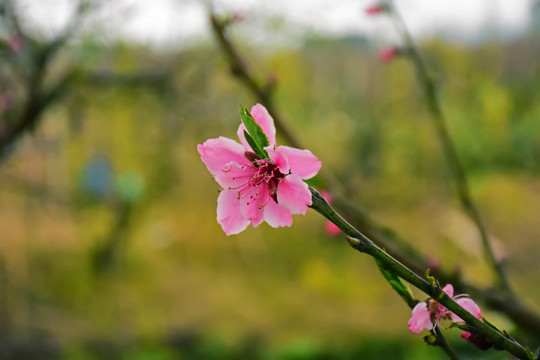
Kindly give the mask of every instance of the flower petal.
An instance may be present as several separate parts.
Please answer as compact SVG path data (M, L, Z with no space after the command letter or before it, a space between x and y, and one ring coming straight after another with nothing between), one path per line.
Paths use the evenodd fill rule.
M234 161L241 165L249 165L250 163L244 154L246 150L242 145L231 139L224 137L220 137L215 139L210 139L201 144L197 145L197 149L200 155L202 160L211 174L215 176L229 162Z
M433 324L431 320L431 315L429 311L425 302L421 302L416 305L412 311L412 315L408 323L408 327L411 332L417 334L425 329L429 330L433 329Z
M275 228L280 227L291 226L293 221L291 212L286 208L278 204L271 198L264 210L264 219L270 226Z
M241 210L241 203L238 199L237 193L235 191L223 190L220 194L217 201L217 221L222 227L226 235L230 235L239 233L245 229L249 224L249 220L244 217Z
M285 155L288 162L291 168L291 173L299 175L303 179L309 179L317 174L321 167L321 161L308 150L303 150L286 146L278 146L275 150Z
M259 124L266 135L269 141L270 146L275 146L276 129L272 118L264 106L257 104L251 108L251 114L256 122L258 124ZM245 126L242 122L238 129L237 134L241 143L248 149L252 150L251 148L245 139L244 130L246 130Z
M240 165L234 161L230 161L232 162L225 164L222 170L218 171L214 177L218 184L224 188L229 190L240 189L243 185L247 185L249 180L254 176L256 170L253 166L249 165Z
M246 192L242 193L242 197L240 201L245 203L245 206L242 207L244 217L250 221L253 227L256 227L261 224L264 220L264 209L269 201L269 189L268 184L264 183L260 185L252 188L251 192Z
M292 214L300 214L304 215L307 211L308 207L312 204L311 193L309 190L308 186L298 175L292 174L282 179L277 188L277 196L278 204L290 210Z
M448 295L448 296L453 297L454 290L452 285L450 284L446 284L448 285L444 286L442 290Z
M336 225L333 223L329 221L327 221L325 225L325 231L328 235L332 236L336 236L340 234L341 233L341 229Z
M482 315L481 311L479 307L472 299L464 297L460 298L456 298L454 299L458 304L477 318L482 320ZM457 322L461 322L463 321L460 317L453 313L452 312L451 317L452 321Z
M279 170L282 174L289 174L290 168L289 164L285 155L281 152L275 150L273 146L269 146L265 148L271 160L278 166Z

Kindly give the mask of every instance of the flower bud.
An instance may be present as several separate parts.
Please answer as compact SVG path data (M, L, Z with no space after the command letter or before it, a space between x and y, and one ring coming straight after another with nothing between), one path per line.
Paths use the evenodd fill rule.
M336 236L340 234L341 233L341 229L336 225L330 221L327 221L325 225L325 231L328 235L332 236ZM320 192L324 199L330 204L332 203L332 199L331 194L325 191L322 191Z
M368 7L364 9L365 13L370 16L377 15L383 13L388 12L389 9L387 5L381 4L377 4L369 6Z
M16 54L17 53L21 50L24 44L24 39L21 33L12 33L8 40L8 44L11 51Z
M390 48L385 48L379 51L379 60L384 63L389 63L393 61L396 57L400 55L400 51L397 48L393 47L388 47Z
M471 344L477 348L483 350L488 350L492 345L486 338L481 335L477 334L471 334L470 332L467 332L460 334L460 337L466 340Z

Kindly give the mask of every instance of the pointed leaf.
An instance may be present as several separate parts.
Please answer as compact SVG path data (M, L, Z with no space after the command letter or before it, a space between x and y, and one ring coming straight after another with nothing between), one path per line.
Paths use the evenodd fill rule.
M486 318L482 318L483 322L485 323L494 330L498 332L499 333L504 335L503 331L500 330L502 329L500 329L495 325L487 320Z
M253 117L247 108L241 107L240 112L241 117L242 121L246 128L247 132L250 137L246 136L246 140L256 154L261 158L270 158L264 148L270 145L268 138L259 124L257 124ZM246 131L243 133L246 134Z
M396 275L385 269L383 264L381 262L377 261L378 266L380 271L390 285L407 303L411 308L417 304L417 300L413 296L408 287L403 281L403 280Z
M322 181L320 176L318 175L306 180L302 180L310 186L317 187L321 187L322 185Z
M263 148L262 150L249 134L245 129L244 131L244 135L246 140L252 149L259 159L269 158L267 153Z

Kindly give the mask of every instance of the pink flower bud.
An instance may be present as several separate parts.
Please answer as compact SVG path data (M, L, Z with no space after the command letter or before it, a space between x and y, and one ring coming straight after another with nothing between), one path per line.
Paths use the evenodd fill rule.
M327 221L325 225L325 231L328 235L332 236L336 236L340 234L341 233L341 229L336 225L333 223L329 221Z
M327 221L325 225L325 231L328 235L332 236L336 236L340 234L341 233L341 229L339 229L339 227L333 223L329 221ZM332 203L332 199L331 195L327 192L326 191L322 191L320 192L324 199L330 204Z
M13 104L15 99L13 94L12 91L8 90L1 93L0 94L0 111L6 110L10 108Z
M379 51L379 58L381 62L385 63L389 63L395 59L399 54L396 48L392 47L388 48L385 48Z
M428 256L428 268L431 270L436 270L438 269L440 264L437 258L436 258L432 256Z
M18 53L22 48L24 43L24 39L21 33L14 33L9 37L8 42L9 47L13 53Z
M232 15L231 22L240 22L244 20L245 19L245 15L241 13L236 13Z
M377 5L372 5L365 8L365 13L370 16L379 14L383 12L385 10L383 6Z

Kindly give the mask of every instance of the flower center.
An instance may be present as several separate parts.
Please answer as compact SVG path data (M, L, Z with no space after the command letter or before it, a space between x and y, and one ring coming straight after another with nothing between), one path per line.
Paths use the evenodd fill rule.
M263 185L267 185L269 192L270 196L277 202L276 196L277 188L280 182L285 176L285 175L280 172L279 169L272 159L255 159L252 163L255 168L257 168L257 172L255 174L247 183L252 187L260 188Z
M250 152L246 152L245 157L251 161L251 166L252 170L256 170L250 176L246 183L234 189L238 191L238 199L247 199L247 206L253 201L261 201L258 207L263 208L270 201L270 197L277 202L277 187L281 181L286 175L281 173L278 167L272 159L260 159L256 157L256 155ZM269 198L260 199L258 198L266 192L269 194Z

